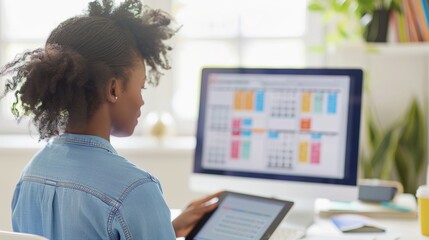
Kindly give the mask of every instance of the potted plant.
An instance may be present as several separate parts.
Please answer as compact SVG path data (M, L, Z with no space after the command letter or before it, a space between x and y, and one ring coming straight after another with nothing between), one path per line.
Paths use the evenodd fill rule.
M324 20L331 28L327 35L327 41L334 44L345 39L352 40L363 39L368 42L386 42L390 12L394 11L401 12L401 0L310 0L310 3L308 7L308 10L322 13Z
M410 193L415 194L418 186L420 185L419 180L424 172L427 155L427 125L426 112L426 108L422 108L417 99L413 99L407 110L401 119L390 126L383 126L377 121L372 112L367 111L366 128L367 141L368 145L366 151L360 151L360 165L363 178L375 178L389 180L398 180L403 186L405 193Z

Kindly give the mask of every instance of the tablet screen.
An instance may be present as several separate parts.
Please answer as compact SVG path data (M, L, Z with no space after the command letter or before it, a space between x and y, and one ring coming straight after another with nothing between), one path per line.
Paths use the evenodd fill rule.
M258 239L268 239L282 220L293 204L292 202L237 193L229 192L224 192L220 198L219 206L211 213L204 217L186 239L205 240L224 239L222 240L235 239L249 240Z

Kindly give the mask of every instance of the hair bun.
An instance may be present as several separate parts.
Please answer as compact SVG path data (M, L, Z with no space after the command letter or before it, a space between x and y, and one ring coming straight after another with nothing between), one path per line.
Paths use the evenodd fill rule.
M77 52L71 49L65 48L56 44L47 44L44 51L41 52L32 57L26 68L30 70L27 78L31 78L34 74L31 73L36 70L45 76L46 76L50 83L49 92L54 93L59 89L57 85L62 83L62 87L74 85L78 87L82 87L88 79L87 74L87 64L84 58Z
M111 18L115 20L136 19L141 18L142 8L143 10L143 5L140 0L126 0L118 7L114 9L114 5L112 0L103 0L101 4L98 0L89 3L88 12L88 16L97 16L102 17Z

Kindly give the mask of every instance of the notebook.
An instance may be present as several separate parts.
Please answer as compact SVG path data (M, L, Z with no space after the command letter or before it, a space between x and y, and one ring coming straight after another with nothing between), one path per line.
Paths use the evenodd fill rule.
M361 232L359 233L381 232L385 232L385 231L384 227L380 226L377 222L372 219L371 218L359 215L351 214L339 214L341 215L336 215L331 217L332 222L336 225L338 229L345 233L354 233Z
M360 201L347 202L343 202L333 201L326 199L316 199L316 212L322 217L329 217L333 215L340 214L355 214L364 215L369 217L398 218L406 218L417 219L417 205L416 200L414 196L410 194L401 194L396 196L394 200L390 202L386 202L376 203Z
M220 240L218 239L226 240L243 239L241 240L254 239L269 239L275 230L289 211L293 205L293 202L234 192L224 191L220 197L218 207L213 211L205 215L185 239L188 240Z

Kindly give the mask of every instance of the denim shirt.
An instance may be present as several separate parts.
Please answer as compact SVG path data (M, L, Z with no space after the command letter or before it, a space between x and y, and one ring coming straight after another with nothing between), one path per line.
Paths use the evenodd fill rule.
M107 140L94 136L70 134L64 134L51 140L41 151L36 154L24 170L21 178L17 185L12 203L12 222L14 231L38 234L54 240L59 239L74 239L78 240L89 239L176 239L171 222L170 211L163 197L159 181L148 173L140 169L119 155Z

